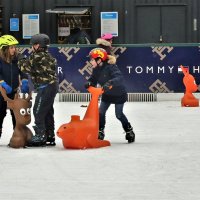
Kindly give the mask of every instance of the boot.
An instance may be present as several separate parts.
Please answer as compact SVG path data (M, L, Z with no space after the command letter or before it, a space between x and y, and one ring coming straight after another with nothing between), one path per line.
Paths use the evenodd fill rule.
M46 145L49 146L55 146L56 145L55 140L55 135L54 131L47 131L47 138Z
M100 128L98 136L99 141L100 140L104 140L105 134L104 133L104 129L102 128Z
M37 126L34 126L35 134L28 143L27 146L31 147L35 147L46 146L47 139L46 135L46 131L44 130L39 130Z
M129 143L135 142L135 132L134 134L133 129L130 123L128 123L128 125L124 127L124 129L126 133L125 139L128 140L128 144Z

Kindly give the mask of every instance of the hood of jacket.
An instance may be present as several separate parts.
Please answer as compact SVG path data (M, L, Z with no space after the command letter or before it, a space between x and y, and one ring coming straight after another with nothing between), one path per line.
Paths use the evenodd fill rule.
M108 61L106 61L110 64L116 64L116 57L111 55L108 55Z
M101 45L109 47L111 47L111 43L104 39L98 38L96 41L97 46L98 45Z

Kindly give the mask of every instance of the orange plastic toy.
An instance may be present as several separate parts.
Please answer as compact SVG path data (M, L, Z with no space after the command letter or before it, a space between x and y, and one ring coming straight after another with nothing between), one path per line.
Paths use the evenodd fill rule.
M181 105L187 107L198 107L199 105L199 100L196 98L195 97L192 93L197 91L198 87L196 84L194 77L191 74L190 75L188 70L184 68L185 67L181 65L181 68L184 74L183 82L185 86L186 90L184 95L182 99L181 100Z
M110 146L110 142L105 140L99 140L98 138L99 124L99 115L98 102L98 98L103 92L101 88L89 87L88 90L92 95L92 97L84 117L83 120L80 120L80 116L76 115L72 115L71 117L71 121L68 123L61 125L57 132L58 137L62 138L64 148L76 149L97 148L101 147Z

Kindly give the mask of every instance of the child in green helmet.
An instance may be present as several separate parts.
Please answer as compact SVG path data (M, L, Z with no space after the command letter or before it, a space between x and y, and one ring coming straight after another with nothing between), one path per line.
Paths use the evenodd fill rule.
M32 46L32 51L31 56L27 58L19 61L19 65L24 73L28 73L30 76L35 89L37 92L33 108L33 112L35 120L35 126L33 126L34 130L35 130L35 134L30 141L27 146L34 146L36 147L49 145L50 146L56 146L55 139L55 134L54 109L53 107L56 94L58 90L58 81L56 72L56 68L57 62L48 51L48 47L50 43L50 39L48 35L44 34L37 34L32 36L30 42Z

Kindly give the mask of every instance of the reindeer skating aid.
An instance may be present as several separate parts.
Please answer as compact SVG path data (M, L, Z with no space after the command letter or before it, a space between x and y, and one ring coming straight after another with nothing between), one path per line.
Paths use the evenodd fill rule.
M101 88L95 88L91 86L87 89L92 95L92 97L84 117L82 121L79 115L72 115L71 117L71 121L68 123L61 125L57 132L58 137L62 138L63 146L66 148L76 149L97 148L103 147L110 146L110 142L106 140L98 140L99 120L98 99L98 98L103 92Z
M189 71L184 68L184 66L180 65L182 66L180 66L184 74L183 82L185 86L185 93L182 99L181 100L181 105L184 107L198 107L199 105L199 100L196 98L195 97L192 93L197 91L198 87L196 84L194 77L190 74L189 75Z
M16 125L14 129L14 131L9 143L9 146L13 148L17 148L26 147L27 142L31 139L33 135L32 132L27 126L31 121L31 105L32 107L31 98L31 93L27 95L29 96L26 99L25 94L22 99L19 95L19 93L16 93L15 97L13 100L8 97L5 90L0 86L0 91L5 101L7 101L7 105L9 109L13 110L16 121Z

